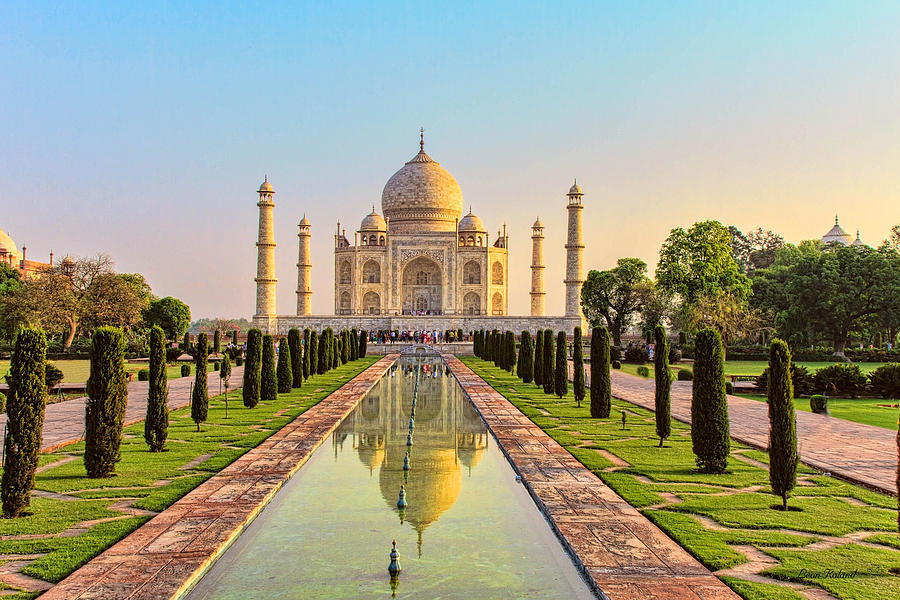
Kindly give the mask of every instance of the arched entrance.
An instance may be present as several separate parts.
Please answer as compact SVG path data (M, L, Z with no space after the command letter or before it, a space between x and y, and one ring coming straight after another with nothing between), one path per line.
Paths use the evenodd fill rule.
M421 256L409 262L403 270L402 281L402 309L404 314L442 314L442 272L440 267L435 261Z

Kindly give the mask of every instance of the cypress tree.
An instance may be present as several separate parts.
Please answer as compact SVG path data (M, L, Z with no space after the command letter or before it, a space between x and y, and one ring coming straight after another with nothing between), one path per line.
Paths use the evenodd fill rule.
M527 330L522 332L520 339L520 345L518 365L520 377L524 383L529 383L533 381L533 354L532 339L530 334Z
M111 327L99 327L93 332L90 354L90 374L86 386L88 396L85 413L85 446L84 461L88 477L92 478L107 477L113 474L116 462L120 459L123 419L127 401L127 387L124 360L125 339L122 330Z
M301 338L299 329L291 328L288 333L288 338L287 338L291 362L292 387L297 388L302 387L303 373L303 362Z
M543 354L543 389L545 394L553 394L555 389L555 359L553 333L552 330L548 329L544 331Z
M479 330L475 330L473 336L473 356L480 358L479 353Z
M538 329L536 333L533 367L533 382L539 387L543 387L543 370L544 366L543 359L543 341L544 333L542 329Z
M359 357L359 334L358 329L354 328L350 330L350 361L356 361Z
M208 356L208 339L206 333L201 333L198 337L195 356L195 381L192 392L191 415L197 426L197 431L200 432L200 423L207 420L208 412L208 383L207 378Z
M259 329L253 328L248 331L246 357L244 364L243 384L242 391L244 405L249 408L254 408L260 402L261 374L262 338L262 334Z
M655 329L655 354L654 358L655 378L655 410L656 432L660 439L659 446L661 448L665 439L669 437L671 433L670 413L671 409L670 399L671 373L669 369L669 347L664 327L659 323Z
M233 329L231 333L231 343L236 346L238 345L238 333L237 329Z
M359 358L365 358L366 356L367 349L368 333L366 329L362 329L360 333L359 342L359 352L358 354Z
M691 412L691 435L693 449L700 472L719 474L725 471L730 450L729 424L725 386L723 352L721 340L718 331L708 328L699 332L695 339L695 350L694 375Z
M229 355L226 353L223 358L222 364L219 373L219 375L225 390L225 418L228 418L228 393L232 368Z
M494 329L492 332L492 346L493 344L492 352L494 365L502 368L502 336L498 329Z
M506 338L507 349L506 354L506 370L512 374L517 362L515 334L511 331L506 331Z
M579 408L585 397L585 377L583 355L583 340L581 327L575 327L574 331L573 346L573 391L578 406Z
M609 418L611 410L610 352L609 335L608 330L604 327L596 327L592 330L591 345L591 380L590 385L591 417L596 418Z
M185 353L190 353L191 349L191 336L189 332L185 332L181 346L182 351Z
M773 494L782 496L782 510L787 510L788 495L795 486L798 459L796 429L791 372L791 355L788 345L782 340L776 339L771 342L770 352L768 388L768 412L770 424L769 441L769 457L770 461L769 476Z
M328 370L326 367L326 351L330 346L328 339L327 329L323 329L320 336L320 342L318 345L318 352L316 373L323 374ZM329 360L327 364L331 364Z
M288 339L283 337L279 343L279 353L276 371L278 393L289 393L293 386L293 378L292 367L293 361Z
M491 346L490 337L490 332L488 329L484 334L484 338L482 352L482 360L489 361L490 359L490 350Z
M559 331L557 337L555 356L554 392L560 399L568 393L568 371L567 348L567 337L565 331Z
M350 334L348 330L343 330L341 338L341 363L345 364L350 361Z
M5 461L3 465L2 484L2 506L4 518L15 518L29 505L31 492L38 463L47 392L45 383L46 361L46 337L40 329L26 328L18 333L11 359L9 382L10 386L6 405L7 427L4 443Z
M152 452L161 452L164 448L167 436L168 419L167 392L167 378L165 348L165 334L159 326L154 325L150 332L149 379L149 388L144 437Z
M311 374L310 369L310 341L311 333L309 328L305 328L303 332L302 370L302 379L306 379L308 380Z
M276 400L278 387L275 358L274 337L270 334L264 334L262 340L262 359L261 374L260 397L260 401L269 401Z
M214 331L213 352L215 354L219 354L221 349L221 333L218 329Z
M334 338L332 344L333 342L332 363L332 369L335 369L339 367L341 363L341 356L342 352L341 345L342 347L341 340Z
M523 358L522 351L522 347L524 344L524 335L520 334L520 338L519 347L518 351L516 355L516 365L515 369L516 373L516 377L520 379L522 378L522 362Z
M319 346L318 333L315 331L311 331L310 336L310 341L307 353L310 357L308 361L310 365L310 376L312 376L319 373L318 368L320 350Z

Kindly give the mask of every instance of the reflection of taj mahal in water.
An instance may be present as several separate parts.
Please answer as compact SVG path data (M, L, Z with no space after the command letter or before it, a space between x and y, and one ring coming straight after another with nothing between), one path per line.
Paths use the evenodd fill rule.
M458 385L444 385L442 378L451 377L440 360L422 363L419 381L419 393L413 415L412 403L416 366L397 362L388 375L364 397L359 406L341 425L334 434L335 453L351 449L356 452L363 467L369 470L373 477L377 476L381 495L388 506L396 507L400 486L404 485L410 506L399 512L400 520L407 523L418 532L420 555L424 530L455 504L461 490L464 474L477 467L488 444L489 435L479 415L464 397ZM408 421L414 415L413 446L407 447ZM406 451L410 450L410 471L404 471L403 465Z
M465 216L462 191L454 177L424 151L424 140L420 138L420 151L387 181L380 196L383 216L374 209L362 219L358 231L349 235L339 222L334 233L334 314L312 317L311 256L312 223L304 215L298 226L299 249L297 266L296 317L276 314L276 292L274 218L274 188L266 179L258 190L259 228L254 325L274 333L286 333L290 327L321 329L328 326L338 329L361 327L369 330L462 329L498 328L519 331L550 327L569 331L583 324L579 295L583 281L582 190L576 183L567 192L566 274L561 281L566 288L565 316L545 317L544 258L544 225L539 218L532 226L530 316L509 317L508 306L509 274L508 247L510 239L505 224L493 236L471 208Z

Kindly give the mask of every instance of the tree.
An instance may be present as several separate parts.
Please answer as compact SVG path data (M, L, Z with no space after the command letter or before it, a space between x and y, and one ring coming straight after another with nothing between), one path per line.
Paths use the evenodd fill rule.
M114 473L115 464L119 461L123 422L128 394L124 364L125 337L121 330L109 327L100 327L94 331L91 342L90 359L90 374L86 385L87 393L85 416L85 446L84 461L88 478L108 477Z
M555 390L555 359L553 333L549 328L544 333L543 356L543 389L545 394L553 394Z
M41 330L28 328L19 332L11 359L9 382L10 386L6 403L7 429L4 441L5 461L3 465L2 482L2 507L4 518L16 518L30 503L30 493L33 488L40 450L46 400L45 368L46 360L46 338Z
M894 225L891 229L888 238L884 240L882 246L879 247L879 250L886 251L900 252L900 225Z
M311 331L310 336L310 344L307 353L310 357L308 361L310 365L310 374L311 376L319 373L318 368L320 350L318 340L318 333L315 331Z
M175 298L168 296L152 302L143 313L144 323L150 327L157 325L162 328L168 340L176 340L186 332L191 320L191 314L189 306Z
M166 334L157 324L150 329L149 380L149 387L144 436L151 452L159 452L163 451L167 437L168 419L168 395L166 361L165 349L166 343Z
M356 361L359 357L359 334L358 329L354 328L350 332L349 339L350 361Z
M225 404L225 418L228 419L228 393L232 368L231 361L229 355L226 353L223 358L219 374L220 378L225 390L225 396L224 400Z
M585 377L583 355L583 345L582 332L580 327L574 328L573 351L573 389L578 408L585 397Z
M554 391L560 399L568 393L568 366L567 337L564 331L558 332L555 353Z
M694 375L691 410L691 434L693 450L700 472L719 474L725 471L730 450L729 422L724 373L723 349L719 333L713 329L705 329L696 334L695 349Z
M220 354L221 348L221 333L219 329L214 330L213 353L219 355Z
M278 382L277 382L275 358L274 337L270 334L264 334L262 338L262 358L261 373L260 396L260 401L272 401L277 399Z
M285 394L290 392L293 386L292 357L288 338L281 338L279 344L279 348L277 366L277 392Z
M507 331L505 335L506 341L506 353L505 360L506 364L505 367L508 372L512 373L516 365L516 347L515 336L512 331Z
M532 339L529 332L526 330L521 333L519 353L517 364L517 373L524 383L529 383L533 381L533 354Z
M206 333L200 333L197 340L195 354L195 381L192 392L191 417L195 422L197 427L197 431L200 432L200 423L207 420L208 412L208 382L207 378L208 364L208 338Z
M309 328L305 328L303 332L303 343L302 366L303 373L302 374L302 379L308 380L311 374L310 367L311 366L310 359L310 352L311 332Z
M483 354L481 358L486 361L491 361L491 350L492 346L491 335L490 329L485 332Z
M333 338L332 341L333 350L332 353L332 369L336 369L340 366L341 362L342 351L341 346L342 348L341 340L337 338Z
M192 349L191 334L188 332L184 332L183 340L181 344L181 348L184 353L191 353Z
M641 309L641 296L638 292L642 284L648 281L646 274L648 264L637 258L619 258L615 268L604 271L591 270L581 290L581 302L585 316L592 326L606 325L612 335L615 345L621 346L621 336L632 324L634 315Z
M303 361L301 339L299 330L295 328L291 328L288 333L287 341L290 353L292 378L292 387L297 388L302 387L303 375Z
M368 334L367 330L363 329L360 333L359 342L359 352L358 354L359 358L365 358L366 356L367 348Z
M543 344L544 332L542 329L538 329L536 333L535 349L534 356L533 381L538 387L542 387L544 379L543 373L544 368L543 351Z
M660 439L658 447L662 448L664 441L671 435L671 406L670 399L671 373L669 369L669 346L665 330L662 325L657 325L655 329L654 373L655 379L655 410L656 432Z
M341 364L346 364L350 359L350 338L349 331L345 330L342 330L341 335Z
M591 365L590 397L591 403L590 411L593 418L608 418L611 410L610 352L609 333L605 327L596 327L592 329L591 340L591 349L590 353Z
M503 368L502 359L503 361L502 352L502 334L495 328L492 332L492 356L495 366Z
M674 303L674 295L651 280L647 279L636 287L636 292L640 298L641 310L641 330L645 332L654 330L657 324L672 320L676 315Z
M141 275L131 274L100 273L93 280L81 299L80 316L80 324L85 328L91 329L100 326L113 326L128 331L135 329L142 323L142 314L149 305L149 288Z
M253 328L248 331L246 355L244 365L243 383L242 392L244 405L249 408L254 408L260 402L261 374L262 342L262 334L259 329Z
M318 366L316 370L318 374L323 374L330 370L331 361L329 356L331 348L331 341L329 337L329 329L327 328L322 331L320 342L318 346Z
M725 291L741 298L747 298L750 292L750 283L747 277L741 273L732 255L730 230L717 221L705 221L694 224L687 232L682 228L673 229L661 247L656 273L657 283L665 289L680 296L688 303L694 302L699 296L715 294Z
M473 336L473 355L476 357L481 358L480 353L480 331L476 330Z
M693 304L683 306L682 312L683 324L688 331L696 331L710 327L716 329L720 334L726 346L734 341L747 338L760 332L764 327L764 321L760 313L751 309L748 302L744 299L730 293L721 291L713 295L700 295Z
M239 345L238 344L238 330L234 328L231 332L231 343L235 346Z
M768 411L770 424L769 441L769 457L770 461L769 476L772 492L782 498L782 509L786 511L788 496L796 484L796 475L798 460L796 427L791 374L791 354L787 344L783 340L777 339L771 343L770 351L768 385Z

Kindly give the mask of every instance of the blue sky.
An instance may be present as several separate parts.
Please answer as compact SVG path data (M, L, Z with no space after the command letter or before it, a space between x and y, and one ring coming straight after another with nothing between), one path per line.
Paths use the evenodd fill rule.
M121 270L144 272L158 294L185 298L196 316L247 316L253 311L257 187L266 173L277 190L279 313L293 312L297 222L305 211L313 224L314 312L332 311L332 233L338 218L352 231L380 196L384 182L416 152L418 127L426 127L426 150L457 178L467 202L493 231L505 221L511 232L510 311L524 315L528 309L530 224L539 214L547 227L548 311L563 312L565 192L576 175L585 191L586 266L609 269L620 256L639 256L652 265L668 229L712 217L745 229L773 228L792 241L822 236L839 212L844 227L876 245L900 219L900 119L899 3L802 2L592 3L344 3L310 4L7 2L0 5L0 227L29 248L29 255L110 253Z

